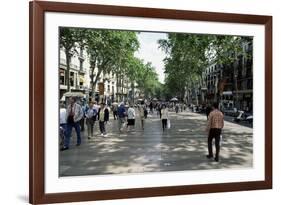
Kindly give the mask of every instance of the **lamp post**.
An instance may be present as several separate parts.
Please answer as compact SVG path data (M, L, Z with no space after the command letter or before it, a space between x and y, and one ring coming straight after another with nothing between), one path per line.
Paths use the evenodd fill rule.
M237 79L238 75L238 71L239 70L235 69L234 78L235 76L235 87L236 91L235 100L235 107L238 108L238 84Z
M90 101L90 93L91 95L91 101L96 98L93 97L95 97L95 93L94 80L93 79L95 78L96 74L92 72L92 74L90 74L90 86L89 99Z

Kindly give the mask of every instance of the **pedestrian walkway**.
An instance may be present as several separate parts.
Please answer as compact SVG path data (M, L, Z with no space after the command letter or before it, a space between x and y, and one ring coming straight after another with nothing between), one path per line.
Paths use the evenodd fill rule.
M151 172L174 171L216 169L245 168L253 166L252 151L253 143L252 141L253 129L229 122L225 122L225 127L223 131L223 139L219 163L206 159L207 149L207 133L205 132L206 122L206 116L187 111L178 113L170 112L171 120L171 129L163 132L160 119L156 112L152 115L148 115L148 119L145 120L145 128L142 132L140 121L138 115L136 118L136 127L134 131L119 133L117 121L111 117L107 129L108 133L107 138L99 135L97 123L95 126L95 137L89 140L87 138L86 133L83 133L81 146L75 148L76 136L72 137L72 144L71 149L60 153L60 168L59 172L61 176L99 175L106 174L136 173Z

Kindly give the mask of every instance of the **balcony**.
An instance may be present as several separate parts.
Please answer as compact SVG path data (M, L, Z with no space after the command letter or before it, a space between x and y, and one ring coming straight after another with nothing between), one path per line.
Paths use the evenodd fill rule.
M85 54L81 54L79 55L78 56L79 60L84 61L85 60L87 56Z
M62 65L66 65L66 59L60 58L60 64Z
M78 65L71 63L70 66L70 68L77 70L79 70L79 69Z
M59 67L63 69L67 69L66 66L66 60L61 58L60 57Z
M84 68L81 69L80 67L79 72L79 73L84 75L86 73L86 69Z

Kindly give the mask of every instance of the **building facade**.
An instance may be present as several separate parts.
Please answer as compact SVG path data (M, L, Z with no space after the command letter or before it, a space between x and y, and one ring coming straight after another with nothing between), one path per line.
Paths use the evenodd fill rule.
M138 96L139 91L136 84L132 85L128 78L122 74L118 75L111 72L107 73L102 72L97 80L96 85L92 86L93 82L91 80L92 68L93 70L93 80L97 75L98 71L97 67L91 68L90 59L85 49L81 51L78 48L78 52L72 55L70 62L69 80L70 86L70 92L79 92L84 94L86 100L94 100L98 102L102 101L110 105L113 102L130 101L134 101ZM59 68L60 98L62 98L67 91L68 93L67 84L67 74L66 55L64 49L61 48L60 51Z
M219 101L223 109L228 109L235 108L246 111L251 112L253 111L253 65L252 56L253 46L252 41L248 42L244 42L241 46L243 50L244 55L239 55L233 63L223 65L215 64L211 65L204 70L202 74L203 82L198 82L198 86L194 86L192 97L194 102L195 97L197 98L198 104L208 104L217 101Z

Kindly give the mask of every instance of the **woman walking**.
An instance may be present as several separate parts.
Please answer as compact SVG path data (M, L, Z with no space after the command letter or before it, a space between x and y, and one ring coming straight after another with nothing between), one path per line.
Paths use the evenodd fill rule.
M129 131L129 126L132 126L134 129L135 123L135 111L133 107L133 104L131 104L128 110L127 126L127 131Z
M100 130L102 136L106 137L107 136L106 134L106 130L105 125L109 119L109 112L107 108L106 108L104 103L101 103L100 106L98 113L98 117Z
M168 108L165 106L167 105L163 105L161 111L161 113L162 125L163 130L164 132L165 128L167 128L167 122L169 118Z
M88 138L89 140L92 136L93 138L93 132L94 126L96 119L97 111L93 105L93 102L89 102L89 107L87 107L85 112L87 128L88 132Z
M146 117L147 113L146 107L145 106L144 101L141 101L141 105L139 107L140 118L141 122L141 127L143 131L144 129L144 121Z

